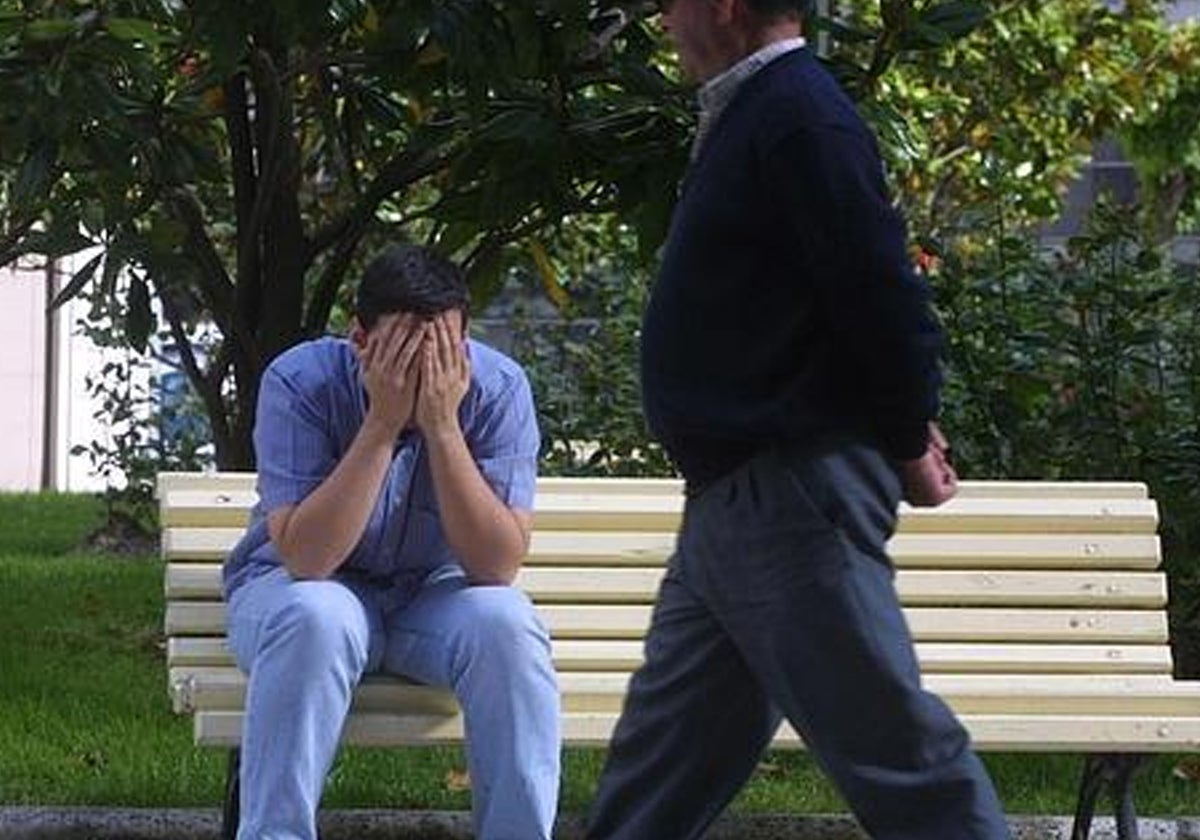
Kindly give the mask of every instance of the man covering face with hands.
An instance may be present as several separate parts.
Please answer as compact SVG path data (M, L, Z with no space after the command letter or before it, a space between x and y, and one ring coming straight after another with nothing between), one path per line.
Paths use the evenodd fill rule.
M531 525L539 438L528 380L515 361L466 336L468 291L458 267L422 248L402 245L389 247L368 266L358 290L355 319L348 338L325 338L298 345L271 362L260 385L255 432L259 499L246 534L224 565L230 645L249 678L241 757L239 839L304 840L316 837L315 812L355 687L364 674L381 671L452 689L464 712L478 838L550 838L557 797L560 746L558 696L547 634L526 596L511 586L527 549Z

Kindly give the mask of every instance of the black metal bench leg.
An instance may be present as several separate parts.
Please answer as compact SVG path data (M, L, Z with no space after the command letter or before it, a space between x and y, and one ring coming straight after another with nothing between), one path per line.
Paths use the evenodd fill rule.
M1121 763L1119 774L1114 781L1113 791L1116 802L1116 823L1118 840L1138 840L1138 828L1134 801L1133 778L1136 772L1148 757L1143 755L1126 755Z
M1082 775L1079 795L1071 838L1075 840L1089 840L1097 797L1106 787L1114 800L1118 840L1138 840L1138 831L1133 791L1133 778L1136 772L1149 756L1141 754L1101 754L1087 756Z
M227 768L222 816L221 836L222 840L236 840L240 813L240 748L235 748L230 751Z
M1104 784L1103 763L1098 756L1088 755L1085 759L1071 837L1071 840L1088 840L1097 797Z

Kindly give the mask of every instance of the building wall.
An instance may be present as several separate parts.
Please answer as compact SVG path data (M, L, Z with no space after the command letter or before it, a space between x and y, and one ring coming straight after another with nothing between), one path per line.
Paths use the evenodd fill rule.
M87 382L89 376L101 370L106 362L118 360L118 353L97 348L87 337L80 334L80 325L87 313L87 307L77 300L62 306L59 315L58 342L58 391L54 448L54 484L57 489L75 492L90 492L103 490L106 482L104 477L95 473L90 459L84 454L73 454L71 450L78 446L89 448L94 441L109 442L111 438L107 425L95 416L100 404L88 391ZM69 278L72 272L68 270L64 275Z
M79 334L78 324L87 316L87 306L80 302L69 302L55 313L55 368L50 397L50 440L44 438L47 380L45 374L47 323L45 311L47 278L44 269L17 270L0 267L0 335L4 342L0 357L0 400L0 491L31 491L43 488L80 492L102 490L106 479L95 474L88 456L71 454L73 448L107 438L109 429L95 415L98 404L87 391L87 377L117 355L94 347L90 340ZM65 259L58 267L64 282L91 254ZM47 456L47 470L43 470L43 458Z
M37 489L42 483L42 462L45 324L44 312L46 279L43 270L0 269L0 334L3 338L3 350L0 354L0 392L4 406L0 413L0 491Z

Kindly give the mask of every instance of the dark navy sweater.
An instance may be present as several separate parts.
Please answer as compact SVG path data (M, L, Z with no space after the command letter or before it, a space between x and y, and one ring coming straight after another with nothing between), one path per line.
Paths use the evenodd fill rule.
M649 425L692 487L703 485L771 446L819 445L824 441L851 435L872 442L897 461L921 456L927 443L927 424L938 412L940 331L929 307L927 286L911 271L903 223L888 201L877 144L850 101L806 48L777 58L745 82L712 129L685 180L647 312L642 337L643 402Z

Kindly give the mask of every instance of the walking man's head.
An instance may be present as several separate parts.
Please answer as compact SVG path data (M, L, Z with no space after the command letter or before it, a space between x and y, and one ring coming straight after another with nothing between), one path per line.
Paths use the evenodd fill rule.
M663 25L677 50L686 75L694 81L702 83L714 77L743 58L771 42L800 34L803 19L811 13L814 0L660 0L659 5Z

